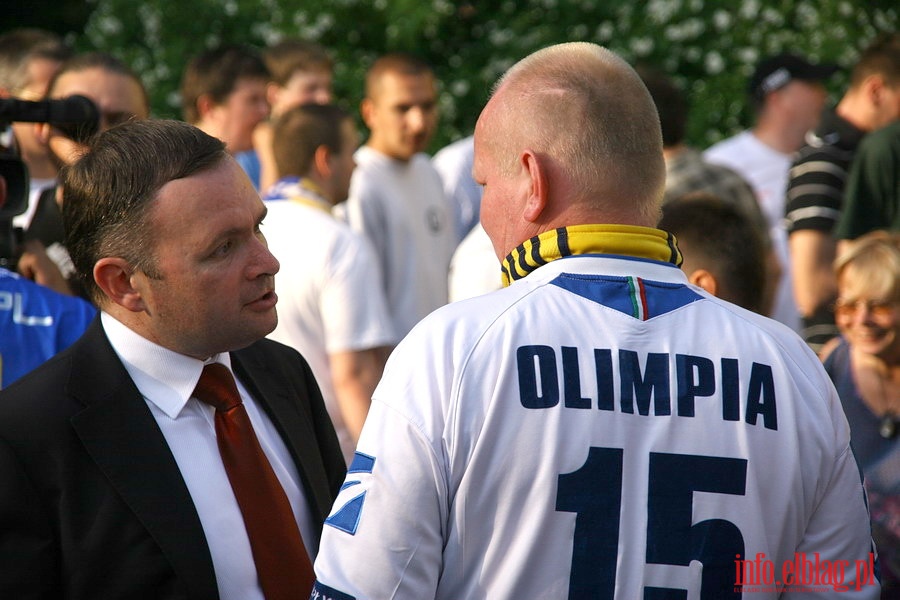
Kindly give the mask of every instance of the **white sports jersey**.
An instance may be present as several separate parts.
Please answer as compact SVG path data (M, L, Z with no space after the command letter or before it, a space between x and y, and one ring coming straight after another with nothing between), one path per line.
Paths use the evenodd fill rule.
M350 196L345 204L345 216L350 226L366 235L373 247L379 261L388 306L399 340L422 318L448 301L448 281L449 263L457 242L452 212L445 197L440 177L425 154L416 154L407 162L393 159L364 145L354 154L357 165L351 180Z
M328 202L289 180L283 180L285 195L273 194L266 197L267 217L262 227L271 251L279 260L281 267L274 279L278 296L278 326L268 337L297 349L309 363L318 384L348 464L352 458L355 442L344 421L333 383L330 354L342 352L366 350L394 344L396 340L381 288L376 259L366 239L330 214Z
M312 598L425 599L739 598L744 584L747 598L776 598L776 579L786 585L783 597L835 598L834 586L804 586L783 574L797 564L847 561L840 583L849 587L839 598L878 598L878 582L854 584L873 572L867 509L840 402L819 361L799 337L780 324L721 301L692 286L674 264L646 258L666 250L663 231L640 228L584 226L615 231L603 247L582 243L589 253L552 260L501 291L447 305L421 322L394 351L379 385L348 476L325 527L315 568L318 580ZM549 241L542 236L506 264L518 269ZM652 252L635 252L652 234L662 234ZM777 574L767 587L768 566Z
M457 241L461 241L479 222L482 188L475 181L472 175L474 156L474 136L470 136L454 142L438 151L432 159L432 164L441 176L446 196L455 212L455 220Z

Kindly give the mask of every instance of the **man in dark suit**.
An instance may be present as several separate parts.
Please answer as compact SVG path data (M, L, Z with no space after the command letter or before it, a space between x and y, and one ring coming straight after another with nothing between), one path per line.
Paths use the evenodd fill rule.
M82 338L67 350L0 393L0 599L273 599L264 580L258 547L277 557L287 552L271 538L254 541L244 505L217 431L222 411L198 400L201 376L213 362L230 369L266 463L290 509L287 518L309 556L315 557L322 525L346 471L338 443L310 369L299 353L264 338L277 324L273 278L279 267L259 229L266 209L244 174L218 141L187 124L173 121L134 121L101 133L85 156L63 173L64 217L72 260L101 313ZM276 579L288 579L293 563L276 570ZM305 590L294 590L289 597L305 598Z

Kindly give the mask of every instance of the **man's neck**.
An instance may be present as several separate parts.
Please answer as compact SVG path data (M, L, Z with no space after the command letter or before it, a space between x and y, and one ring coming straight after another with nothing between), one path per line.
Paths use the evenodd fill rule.
M333 199L332 187L326 179L314 171L301 178L299 182L300 186L325 200L329 204L333 206L335 203Z
M804 132L798 134L790 125L782 126L771 121L761 121L753 128L752 133L760 142L772 149L783 154L791 154L799 149L802 145Z
M365 148L366 147L391 160L401 163L406 164L410 162L413 156L407 157L399 157L392 154L386 151L382 148L375 144L370 141L365 144Z
M835 109L835 113L861 131L869 132L876 128L871 117L871 108L863 97L859 94L846 93Z

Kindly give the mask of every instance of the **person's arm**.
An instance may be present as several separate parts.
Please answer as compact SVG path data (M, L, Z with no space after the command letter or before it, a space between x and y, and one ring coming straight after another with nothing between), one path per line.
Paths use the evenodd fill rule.
M352 437L354 444L358 442L359 436L369 410L372 394L382 374L386 353L384 348L372 348L363 350L338 352L329 354L333 386L340 411L345 425Z
M811 317L835 299L837 288L833 267L836 250L836 242L830 233L811 229L793 231L789 238L789 254L792 265L791 269L795 299L801 315L805 318Z
M802 336L814 349L837 334L829 307L836 295L836 281L832 265L835 257L836 245L833 229L842 209L842 196L848 165L846 150L826 144L822 146L804 146L792 168L786 192L785 221L788 237L788 257L795 303L803 320Z

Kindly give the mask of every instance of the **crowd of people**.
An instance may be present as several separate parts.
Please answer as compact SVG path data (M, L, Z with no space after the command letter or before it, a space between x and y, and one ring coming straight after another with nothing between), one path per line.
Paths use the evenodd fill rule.
M237 600L304 598L544 598L791 597L891 598L900 594L900 34L883 34L862 48L841 99L831 106L824 86L839 68L789 53L762 58L747 83L753 127L704 150L686 143L690 101L671 74L650 65L631 65L600 45L578 42L546 47L514 64L497 82L472 134L428 156L439 122L439 83L431 66L409 52L386 53L368 66L359 111L366 133L333 95L333 63L325 47L290 38L263 49L230 44L206 50L187 61L181 80L182 120L155 119L141 78L119 58L99 52L75 53L51 32L20 28L0 35L0 96L31 100L86 96L97 109L97 133L88 137L57 123L10 123L0 143L28 167L31 182L23 211L0 228L17 240L14 272L0 267L0 591L1 598L183 598ZM783 576L786 566L808 560L844 567L807 580ZM778 571L771 581L759 576L761 559Z

